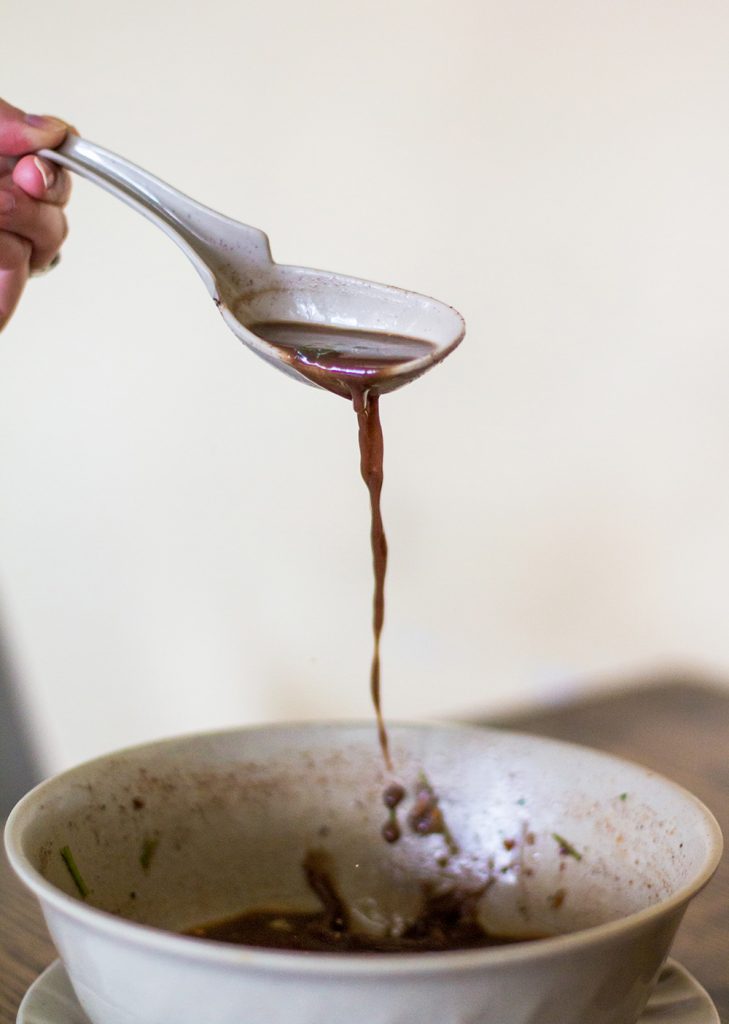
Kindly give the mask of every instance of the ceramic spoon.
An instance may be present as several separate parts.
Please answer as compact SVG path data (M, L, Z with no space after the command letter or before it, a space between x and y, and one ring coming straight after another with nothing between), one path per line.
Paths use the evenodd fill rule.
M62 165L106 189L155 223L187 254L233 333L258 355L286 373L311 384L283 355L280 348L252 332L251 325L279 322L322 326L406 336L429 342L432 347L424 357L406 360L388 373L378 390L388 392L420 375L456 348L466 329L460 314L446 304L419 294L339 274L274 263L267 237L262 231L237 222L202 205L124 159L72 133L57 150L40 150L39 156Z

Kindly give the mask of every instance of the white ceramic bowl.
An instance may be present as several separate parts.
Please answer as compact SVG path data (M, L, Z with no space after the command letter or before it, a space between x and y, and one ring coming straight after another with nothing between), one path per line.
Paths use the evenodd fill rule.
M631 1024L642 1010L688 902L712 876L721 855L721 835L713 816L690 793L646 769L576 746L501 731L449 726L399 726L390 730L394 762L409 793L422 771L436 788L459 851L444 868L437 864L447 850L442 836L407 833L392 847L381 840L383 773L372 726L330 724L267 727L179 738L112 754L44 782L21 801L7 822L6 843L12 867L37 896L78 998L94 1024L541 1024ZM174 934L187 927L269 904L317 908L301 871L302 856L313 846L331 852L340 890L361 921L373 927L414 913L425 881L493 879L481 901L480 914L496 931L517 935L545 931L554 937L490 949L419 954L319 954L234 947ZM90 893L82 899L60 852L68 846Z

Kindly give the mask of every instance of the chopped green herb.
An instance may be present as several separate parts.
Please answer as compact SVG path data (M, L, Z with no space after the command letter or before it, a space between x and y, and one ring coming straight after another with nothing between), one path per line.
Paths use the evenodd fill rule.
M74 858L69 846L64 846L60 851L61 856L71 877L75 884L82 898L86 899L90 891L83 878L77 866Z
M622 802L623 801L627 800L627 796L628 796L627 792L622 792L624 793L621 793L619 798Z
M146 873L149 869L153 858L159 843L159 838L146 838L143 842L139 859L141 866Z
M570 856L579 862L582 858L582 856L571 843L562 836L557 833L552 833L552 838L560 845L560 854L566 856Z

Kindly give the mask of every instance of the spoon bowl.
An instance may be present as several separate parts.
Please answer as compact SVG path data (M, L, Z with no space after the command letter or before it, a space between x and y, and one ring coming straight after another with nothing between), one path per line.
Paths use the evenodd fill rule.
M38 156L66 167L107 190L160 227L187 254L231 331L260 357L295 378L349 396L335 365L317 366L317 373L308 372L309 359L301 359L297 348L286 347L263 336L267 324L288 325L340 333L340 354L347 339L362 334L381 336L389 356L372 375L367 388L378 393L388 392L416 378L451 352L466 333L463 319L453 308L437 300L413 292L336 273L274 263L267 236L261 230L240 223L198 203L136 165L72 133L57 150L41 150ZM352 372L356 372L358 353L355 340L345 353Z

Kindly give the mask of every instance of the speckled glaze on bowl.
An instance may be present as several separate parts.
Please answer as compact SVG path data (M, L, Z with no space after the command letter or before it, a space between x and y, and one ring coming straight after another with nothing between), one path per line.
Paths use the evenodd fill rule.
M442 863L448 851L442 835L418 836L409 831L393 847L381 841L383 772L371 725L309 724L257 728L179 738L115 753L65 773L37 787L16 806L6 827L6 846L12 867L37 896L80 1003L94 1024L449 1024L633 1024L647 1000L687 904L715 872L721 853L721 834L711 814L688 792L644 768L573 745L477 727L393 726L390 737L397 774L410 793L423 772L436 789L459 851ZM516 936L547 932L551 938L489 949L420 954L317 954L233 947L174 934L190 926L268 904L316 908L301 871L303 853L313 847L326 849L335 865L339 888L364 928L412 917L426 883L488 884L480 904L480 915L494 930ZM59 851L69 846L90 893L82 899Z

